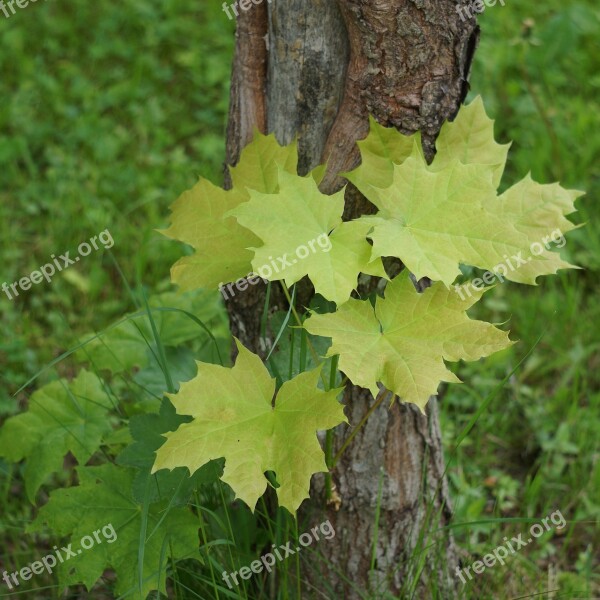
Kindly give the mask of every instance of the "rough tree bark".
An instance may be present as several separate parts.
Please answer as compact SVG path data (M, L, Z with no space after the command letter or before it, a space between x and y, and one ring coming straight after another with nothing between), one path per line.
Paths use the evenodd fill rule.
M475 20L462 21L451 0L275 0L239 12L233 71L227 145L227 164L235 164L256 127L264 133L274 132L280 144L287 144L298 134L301 175L326 160L329 168L321 186L323 193L335 193L345 182L338 174L353 168L360 162L356 141L367 135L369 113L380 123L410 134L421 129L427 159L433 158L435 139L444 120L454 117L466 93L471 59L479 36ZM431 534L449 522L451 510L444 476L437 401L430 399L426 418L411 406L396 404L390 410L385 402L370 417L332 473L342 505L325 507L322 477L314 477L312 500L303 506L304 515L312 511L311 524L319 523L318 518L329 518L336 529L335 543L319 544L318 551L329 562L312 561L303 574L305 598L359 598L359 590L374 597L384 597L384 591L401 597L454 598L453 573L458 561L452 539ZM232 332L248 347L264 356L270 342L260 338L260 317L265 297L265 287L255 286L229 301ZM351 428L342 425L336 433L336 449L375 401L367 390L349 386L344 396ZM348 186L345 220L373 211L373 206L352 187ZM383 475L375 564L371 565L381 468ZM272 308L287 308L276 294Z

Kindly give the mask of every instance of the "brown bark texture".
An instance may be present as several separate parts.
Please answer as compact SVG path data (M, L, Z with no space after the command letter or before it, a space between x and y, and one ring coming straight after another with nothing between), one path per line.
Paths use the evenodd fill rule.
M274 133L282 145L298 137L301 175L325 161L329 167L320 189L329 195L347 183L339 174L354 168L361 161L356 141L367 136L370 114L380 123L408 134L421 130L426 157L433 159L435 139L443 122L454 117L466 94L468 74L479 33L475 20L462 21L452 0L267 0L239 13L232 79L227 146L227 163L233 166L256 128L265 133ZM445 478L437 400L430 399L425 417L411 405L383 403L369 418L331 473L341 505L325 504L324 476L313 478L311 499L302 506L301 516L312 526L328 518L337 532L334 540L321 542L303 566L303 598L455 598L454 570L458 563L452 538L438 531L449 523L451 510ZM265 357L273 340L260 338L260 324L266 288L257 285L228 301L232 331L246 346ZM335 431L334 446L337 450L375 402L369 391L348 385L344 399L350 424ZM346 194L345 220L373 211L374 207L349 184ZM282 296L273 293L270 309L287 310Z

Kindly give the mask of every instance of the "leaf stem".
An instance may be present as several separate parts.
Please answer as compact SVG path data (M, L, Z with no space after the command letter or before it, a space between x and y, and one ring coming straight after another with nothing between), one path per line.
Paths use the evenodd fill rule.
M280 283L285 296L290 306L293 315L299 327L303 327L303 322L295 307L286 284L282 279ZM307 336L306 342L316 365L321 367L323 361L320 359L309 338ZM327 380L321 369L320 376L324 386L324 388L327 392Z
M331 468L333 469L350 443L364 425L370 416L382 403L388 391L384 387L379 393L374 403L364 416L356 428L352 432L344 442L342 446L335 456Z

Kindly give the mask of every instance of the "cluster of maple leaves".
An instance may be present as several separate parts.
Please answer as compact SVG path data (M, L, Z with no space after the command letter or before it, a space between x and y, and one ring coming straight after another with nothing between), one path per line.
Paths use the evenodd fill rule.
M408 137L371 121L369 137L359 142L362 161L357 169L344 175L378 208L377 214L343 222L344 189L330 196L322 194L317 186L324 171L321 167L304 177L297 176L297 146L280 147L273 136L256 135L232 171L233 188L227 192L203 180L179 198L173 208L172 223L165 235L192 245L197 252L173 266L172 279L184 289L217 286L218 282L231 281L312 239L328 231L332 249L297 262L272 277L289 287L307 275L318 293L338 305L335 313L311 314L303 326L309 333L333 339L327 356L339 355L339 367L351 381L377 395L380 383L402 400L423 408L442 382L460 382L443 361L476 360L512 345L507 333L486 322L471 320L465 312L484 294L484 289L463 300L450 287L460 274L460 264L493 271L509 255L527 250L532 242L553 230L570 231L576 227L567 218L581 192L535 183L530 176L498 195L509 147L495 142L492 123L479 97L442 128L431 165L424 159L419 133ZM211 458L226 457L224 479L251 508L267 486L265 471L277 473L279 502L294 512L308 493L311 474L324 469L324 460L314 433L345 421L334 396L317 388L318 373L303 374L285 383L271 407L275 383L258 357L252 358L239 342L240 356L233 370L200 364L198 377L171 398L178 412L195 418L172 434L158 451L154 470L186 466L192 472ZM385 298L359 300L351 297L361 273L387 278L381 257L397 257L407 268L386 285ZM505 277L521 283L535 284L536 278L573 266L548 249ZM438 282L420 295L412 285L407 272Z

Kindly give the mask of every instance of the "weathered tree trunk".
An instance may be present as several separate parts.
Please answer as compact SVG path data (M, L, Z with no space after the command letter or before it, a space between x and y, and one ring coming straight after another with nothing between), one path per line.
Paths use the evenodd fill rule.
M276 135L280 143L287 144L298 134L301 174L328 160L328 172L321 186L323 193L334 193L346 182L337 175L356 166L360 159L355 141L367 135L369 113L385 126L392 126L407 134L421 129L427 158L433 158L435 138L443 121L454 116L466 93L468 72L479 32L474 20L462 21L452 0L267 0L240 13L232 84L228 140L228 164L235 164L243 147L251 140L253 128ZM316 560L303 571L306 597L348 598L383 597L386 592L405 598L454 597L455 550L450 536L432 533L447 524L451 513L444 476L437 402L434 398L429 401L426 418L411 406L384 404L372 414L332 473L342 505L325 507L323 477L313 478L313 499L302 507L313 525L328 517L336 529L335 541L320 544L317 550L329 564ZM228 306L233 333L252 349L263 355L270 342L260 339L260 319L266 289L256 286L235 297ZM368 390L349 386L344 395L351 427L343 426L336 431L335 445L338 449L353 427L358 424L374 401ZM346 220L373 211L373 207L350 185L347 194ZM374 523L379 501L380 512L377 532ZM278 297L273 298L279 309L287 309ZM378 538L373 562L373 539Z

